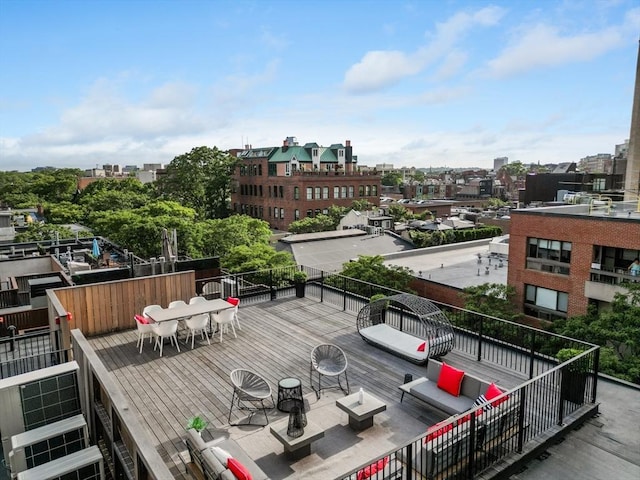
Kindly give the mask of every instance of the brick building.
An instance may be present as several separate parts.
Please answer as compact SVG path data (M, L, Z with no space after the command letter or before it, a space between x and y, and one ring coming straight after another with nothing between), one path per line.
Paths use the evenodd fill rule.
M233 211L265 220L275 229L286 230L293 221L327 212L332 205L349 207L356 200L366 200L375 205L379 205L379 196L381 192L380 174L372 172L359 172L356 166L357 156L353 155L351 143L348 139L345 145L339 144L323 147L315 143L299 144L294 137L288 137L280 147L248 148L229 151L240 160L234 176L231 198Z
M640 213L637 202L622 202L612 205L600 203L511 210L508 283L517 289L516 300L527 316L547 320L586 314L590 303L601 309L611 302L616 292L625 292L619 284L625 280L635 280L628 273L627 268L635 257L640 256Z

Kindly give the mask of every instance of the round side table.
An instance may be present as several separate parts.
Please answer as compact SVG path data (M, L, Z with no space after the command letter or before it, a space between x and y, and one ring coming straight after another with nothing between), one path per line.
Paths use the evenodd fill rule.
M297 402L303 402L301 381L297 378L284 378L279 381L278 386L278 391L277 410L284 412L290 412L292 407L300 404Z

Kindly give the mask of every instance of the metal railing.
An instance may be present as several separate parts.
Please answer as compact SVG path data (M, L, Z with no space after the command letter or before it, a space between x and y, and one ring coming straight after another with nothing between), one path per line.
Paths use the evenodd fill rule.
M471 355L479 362L488 362L522 374L529 380L491 401L497 408L487 409L477 407L438 424L442 434L432 440L429 434L421 435L402 447L391 451L338 478L341 480L356 479L360 471L374 472L370 478L473 478L515 453L522 453L529 442L548 436L550 432L564 424L566 419L588 404L595 409L600 347L513 322L432 301L447 315L456 333L456 350ZM223 285L230 280L236 289L228 291L250 304L293 295L291 280L295 269L302 269L308 274L305 295L357 314L373 295L380 293L389 296L402 292L336 274L331 274L309 267L292 267L201 280L201 286L210 283ZM560 366L556 355L565 348L580 353ZM224 286L209 295L224 296Z
M53 337L48 328L44 328L39 331L22 334L18 334L15 327L9 326L9 336L0 338L0 379L34 371L43 368L59 364L69 359L70 350L61 348L57 345L52 344L52 338L57 340L58 336L54 333Z

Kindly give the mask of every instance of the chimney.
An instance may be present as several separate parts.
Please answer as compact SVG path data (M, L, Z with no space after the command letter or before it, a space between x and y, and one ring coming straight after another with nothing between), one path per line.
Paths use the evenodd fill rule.
M351 146L351 144L350 140L347 140L345 141L346 145L344 146L349 147Z

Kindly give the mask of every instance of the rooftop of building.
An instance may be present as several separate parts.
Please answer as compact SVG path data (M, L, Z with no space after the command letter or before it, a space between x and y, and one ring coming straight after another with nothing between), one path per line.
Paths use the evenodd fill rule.
M395 265L410 268L416 276L459 289L489 283L507 284L508 259L506 253L491 252L491 239L487 239L412 250L413 251L384 255L386 265ZM506 249L508 253L508 244Z
M318 268L331 272L341 271L344 264L356 258L360 255L378 255L414 249L410 243L395 235L387 233L380 235L372 235L357 229L348 229L346 230L289 236L281 241L279 249L284 249L292 253L297 264Z
M564 215L579 218L589 218L612 219L617 221L626 220L636 222L640 222L640 203L635 201L619 202L611 202L605 199L599 199L589 203L583 203L575 205L568 205L563 203L549 204L545 206L514 209L511 213L518 213L544 215Z

